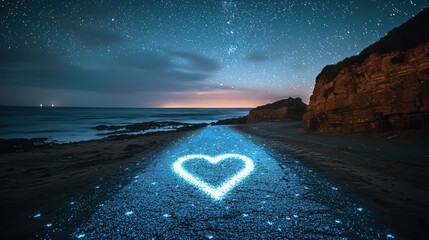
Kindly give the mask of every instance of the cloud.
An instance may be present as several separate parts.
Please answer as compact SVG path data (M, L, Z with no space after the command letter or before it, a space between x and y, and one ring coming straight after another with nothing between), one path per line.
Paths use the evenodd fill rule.
M193 54L193 53L173 51L174 52L170 52L171 56L177 58L181 59L186 61L188 66L192 66L195 70L205 72L214 72L220 70L221 68L220 64L219 64L211 59L200 55Z
M74 27L70 29L75 33L75 35L82 44L88 46L93 47L111 45L117 44L122 42L126 40L124 36L121 34L116 32L99 29L89 28L84 28Z
M221 65L212 59L195 53L171 51L144 52L112 59L94 68L83 65L71 64L60 56L43 52L0 49L0 99L2 104L17 105L52 104L66 106L125 106L146 107L150 106L177 107L198 107L255 106L263 104L289 96L299 96L307 100L309 95L300 88L290 92L268 92L249 89L232 89L226 86L211 84L208 80L221 69Z
M274 54L270 54L263 52L257 51L259 52L255 52L248 54L245 58L245 60L251 62L264 62L277 59L281 56L279 55Z
M67 62L59 56L45 53L15 50L0 50L0 86L23 86L56 89L66 89L113 93L128 92L154 92L187 91L206 89L217 89L221 87L209 84L206 80L221 69L220 65L212 59L197 54L184 52L146 52L129 56L122 56L96 68L72 64Z
M44 53L39 51L31 50L26 50L26 51L15 49L0 49L0 69L5 68L15 68L19 69L26 68L45 68L58 67L58 65L62 65L63 61L59 59L56 55Z
M193 53L172 51L172 52L165 51L167 52L148 52L126 56L119 57L115 62L117 65L135 70L145 75L157 76L157 77L165 79L174 79L186 82L187 81L203 81L221 69L221 65L209 58L199 55Z
M159 53L151 52L144 52L142 53L127 55L120 56L114 60L112 67L118 66L122 68L127 68L131 69L152 72L156 72L165 71L173 67L171 60L168 56L163 55Z

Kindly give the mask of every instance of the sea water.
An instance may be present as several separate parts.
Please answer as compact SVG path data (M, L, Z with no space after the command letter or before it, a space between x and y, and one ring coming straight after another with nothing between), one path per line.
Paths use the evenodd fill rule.
M15 138L32 138L47 137L50 141L67 142L71 142L101 138L100 133L92 128L98 125L123 125L141 122L156 121L173 121L187 123L210 123L218 120L244 116L248 114L249 109L237 108L81 108L59 107L0 107L0 138L6 139Z

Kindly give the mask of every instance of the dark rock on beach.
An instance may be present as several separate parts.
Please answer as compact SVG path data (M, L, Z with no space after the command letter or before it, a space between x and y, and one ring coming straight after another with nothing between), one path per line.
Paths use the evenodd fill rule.
M125 130L123 131L116 131L107 133L99 134L100 135L108 135L106 139L113 141L119 141L127 139L133 139L141 137L143 135L147 136L151 136L159 134L160 133L156 131L144 133L137 133L145 130L137 130L138 128L134 128L137 129L134 131ZM206 126L209 125L204 123L196 124L191 124L181 123L178 126L178 122L172 129L172 130L168 132L183 132L195 130ZM159 128L159 124L158 127L145 129L146 130ZM166 125L163 127L168 126L172 126L170 125ZM146 125L143 122L142 125ZM134 133L132 134L126 134L128 133Z
M211 123L211 125L227 125L242 124L246 124L247 120L248 117L246 116L242 116L244 117L240 117L228 119L219 120L215 122Z
M100 131L115 131L125 127L122 126L120 125L98 125L92 128L95 130Z
M95 130L100 131L113 131L121 129L124 129L130 131L142 131L154 128L158 128L167 126L171 126L188 125L187 123L176 122L172 121L163 121L159 122L153 121L149 121L151 122L143 122L125 125L98 125L92 128Z
M191 125L193 124L191 124L171 121L164 121L160 122L153 121L149 122L143 122L125 125L99 125L92 128L98 131L109 131L111 132L103 133L102 133L97 134L101 136L106 135L113 135L122 134L145 131L153 129L168 128L176 129Z
M302 102L301 98L293 98L289 97L288 99L284 99L279 101L261 106L255 108L250 110L249 114L246 116L228 119L219 120L216 122L211 123L211 125L231 125L253 123L259 122L289 120L302 120L304 114L306 110L306 104Z
M301 98L293 98L289 97L288 99L284 99L273 103L257 107L251 110L247 119L247 123L252 123L277 120L302 120L304 114L306 110L306 104L302 102Z

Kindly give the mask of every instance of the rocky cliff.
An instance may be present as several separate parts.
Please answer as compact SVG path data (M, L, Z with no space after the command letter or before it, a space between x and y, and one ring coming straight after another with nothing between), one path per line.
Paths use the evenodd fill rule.
M344 60L335 65L326 66L316 78L316 84L306 113L304 117L304 128L309 131L330 133L347 132L364 132L428 128L429 118L429 29L427 25L429 21L429 9L426 9L398 28L394 29L378 42L368 47L358 55Z
M247 123L253 123L265 121L282 120L287 120L285 119L294 120L302 120L304 112L306 111L306 104L302 102L301 98L287 98L289 99L284 99L276 102L258 107L251 110L247 118Z

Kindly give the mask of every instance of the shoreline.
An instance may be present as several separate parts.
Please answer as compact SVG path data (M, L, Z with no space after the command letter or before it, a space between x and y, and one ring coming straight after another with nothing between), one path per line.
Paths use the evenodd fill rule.
M35 147L42 147L45 145L56 145L83 142L97 140L101 140L105 138L117 138L115 137L124 138L132 138L132 136L139 136L161 132L170 132L185 131L199 128L212 124L210 123L191 123L171 121L146 121L142 122L138 122L130 124L126 124L108 125L104 124L100 125L95 125L91 127L85 132L78 135L71 136L66 134L68 132L63 132L64 135L60 135L55 138L48 135L37 135L26 137L14 137L4 138L0 137L0 153L5 153L24 150L30 150Z
M119 174L124 174L123 170L130 168L125 174L131 174L136 162L142 162L142 166L153 155L172 144L179 139L197 130L197 127L180 131L150 133L142 135L122 135L101 139L70 143L38 145L24 151L0 153L0 164L1 178L0 193L2 197L0 209L1 213L0 222L6 235L11 237L30 238L37 232L43 229L43 225L33 220L33 215L39 212L43 214L52 213L57 209L65 206L69 201L94 188L98 181L109 179Z
M424 230L428 225L429 208L424 199L429 199L429 149L425 147L425 139L420 137L412 138L391 133L382 135L325 135L306 133L301 126L301 122L282 122L230 125L244 134L248 134L259 144L265 145L274 152L291 156L333 183L338 184L347 195L364 203L370 210L374 210L375 217L390 228L399 238L420 238L425 236ZM33 214L42 211L47 213L64 206L71 199L93 189L96 183L102 178L111 179L120 174L132 174L132 171L123 172L124 168L133 167L136 162L142 161L142 168L153 155L186 135L207 125L194 125L174 131L115 135L99 139L68 143L39 143L44 139L36 139L28 147L28 139L17 139L27 142L27 148L19 147L13 151L0 151L1 191L2 198L0 224L10 231L11 237L18 235L27 238L44 227L31 220ZM412 156L404 160L403 156ZM387 155L388 150L394 151Z
M0 108L1 117L0 130L0 139L21 139L41 138L46 137L48 142L59 143L64 143L86 141L96 139L100 139L107 136L126 134L142 134L147 132L160 131L173 131L181 127L199 124L209 124L220 119L227 119L232 117L241 116L248 114L249 109L234 108L230 109L220 109L216 108L202 109L187 108L181 109L149 108L144 109L116 108L112 109L100 108L69 108L65 109L57 107L47 109L42 111L38 108L31 108L19 109L12 107L7 108Z
M429 150L425 147L424 139L406 142L400 139L384 139L379 136L342 136L317 135L304 132L299 122L271 122L267 123L250 124L235 126L235 128L244 134L248 134L259 143L267 145L271 149L279 153L283 153L296 159L306 166L316 171L323 177L339 185L348 195L361 201L373 210L376 218L381 220L385 224L400 238L411 239L420 239L426 236L426 230L429 226L429 207L427 201L429 197ZM395 156L391 154L384 155L383 150L395 148L400 152L402 148L404 156L408 154L414 156L412 161L403 161L400 156ZM378 146L371 146L373 142L383 143ZM365 141L370 141L368 145L363 145ZM420 157L415 157L418 152Z

